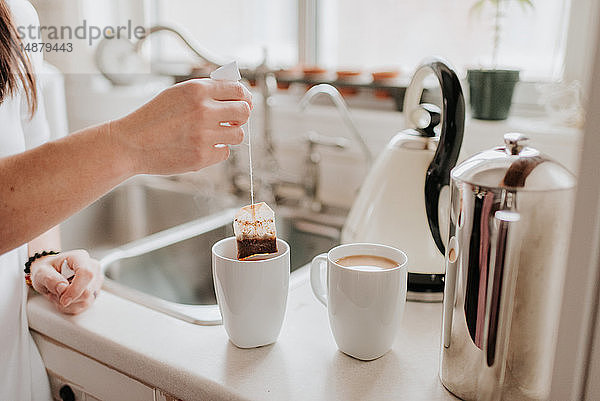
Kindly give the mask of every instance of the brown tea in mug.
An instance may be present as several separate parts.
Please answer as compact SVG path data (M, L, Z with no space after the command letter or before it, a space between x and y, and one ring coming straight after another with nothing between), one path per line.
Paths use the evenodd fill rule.
M348 267L356 270L365 271L374 271L398 268L399 263L391 259L380 256L370 255L349 255L336 260L335 263L344 267Z

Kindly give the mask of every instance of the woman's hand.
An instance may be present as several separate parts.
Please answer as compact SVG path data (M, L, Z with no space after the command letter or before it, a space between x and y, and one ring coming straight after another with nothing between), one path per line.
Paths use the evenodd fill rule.
M240 82L220 81L209 79L193 79L176 85L165 90L152 100L128 116L110 123L110 134L122 153L123 158L129 161L131 171L135 174L173 174L194 171L227 159L229 155L229 147L224 145L235 145L242 142L244 135L241 126L247 122L252 106L251 93Z
M102 284L103 278L98 261L90 257L86 251L82 250L63 252L57 255L49 255L34 261L31 266L31 278L34 289L48 298L61 312L69 314L77 314L88 308L93 302ZM75 274L70 284L61 274L61 267L65 259Z

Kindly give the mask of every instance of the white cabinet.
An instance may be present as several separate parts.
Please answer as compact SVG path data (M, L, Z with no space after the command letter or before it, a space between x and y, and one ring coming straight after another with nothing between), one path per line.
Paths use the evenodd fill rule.
M178 400L158 390L82 354L39 333L31 332L38 347L50 378L53 398L58 401L170 401L178 401Z

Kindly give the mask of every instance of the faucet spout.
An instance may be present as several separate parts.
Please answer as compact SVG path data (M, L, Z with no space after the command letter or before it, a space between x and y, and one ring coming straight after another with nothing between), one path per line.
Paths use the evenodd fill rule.
M341 118L353 137L358 143L367 163L367 167L371 166L373 159L372 154L351 115L347 104L338 90L333 86L329 84L319 84L310 88L301 99L299 105L301 111L304 112L311 103L313 99L322 94L326 95L332 101L339 113Z

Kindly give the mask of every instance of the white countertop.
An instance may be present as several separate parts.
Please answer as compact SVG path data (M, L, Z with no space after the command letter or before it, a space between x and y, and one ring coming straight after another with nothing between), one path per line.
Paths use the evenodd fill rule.
M373 362L360 362L338 351L329 328L327 311L312 295L305 266L299 273L303 283L290 291L285 321L278 342L273 345L249 350L239 349L229 342L223 326L201 326L188 323L136 304L104 291L89 310L78 316L66 316L59 313L42 296L32 296L28 303L29 324L32 329L143 382L159 388L183 400L215 399L228 400L387 400L393 399L418 400L456 400L443 387L438 378L439 343L442 305L408 302L399 336L392 350Z

